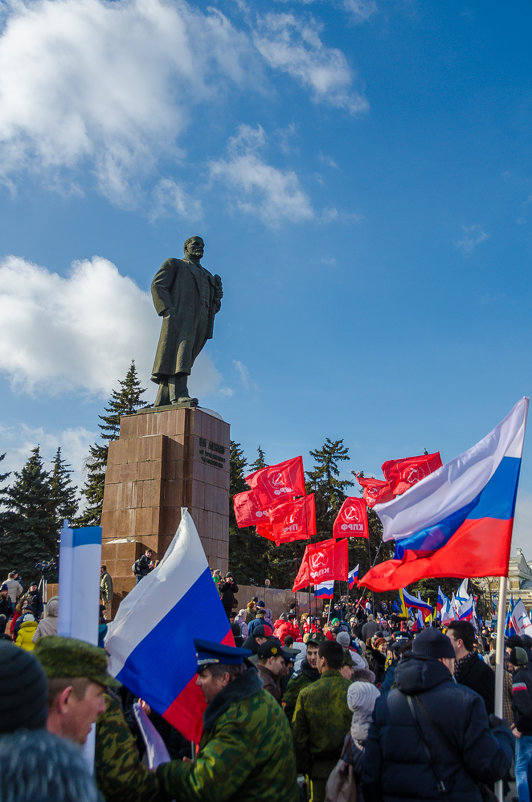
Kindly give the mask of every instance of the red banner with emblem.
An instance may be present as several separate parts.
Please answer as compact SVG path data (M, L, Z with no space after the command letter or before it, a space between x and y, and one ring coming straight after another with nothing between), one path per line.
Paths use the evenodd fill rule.
M376 503L384 503L393 500L395 497L391 489L389 481L357 476L357 481L363 488L363 497L367 507L373 508Z
M396 460L389 460L382 465L382 470L386 480L390 483L390 487L395 495L399 495L403 493L412 486L442 466L441 457L439 452Z
M368 538L369 536L366 504L365 500L357 497L348 497L344 501L333 526L333 538L354 537Z
M348 543L346 539L337 540L332 539L307 546L292 589L293 593L311 584L319 584L327 580L348 581Z
M233 495L233 500L235 516L238 527L269 525L269 515L268 510L260 507L252 490Z
M313 493L296 500L277 505L270 509L270 520L275 541L277 546L300 539L307 539L316 533L315 497Z
M291 500L294 496L305 496L305 489L304 474L302 457L299 456L273 466L262 468L246 477L246 481L254 493L257 505L264 509L285 501Z

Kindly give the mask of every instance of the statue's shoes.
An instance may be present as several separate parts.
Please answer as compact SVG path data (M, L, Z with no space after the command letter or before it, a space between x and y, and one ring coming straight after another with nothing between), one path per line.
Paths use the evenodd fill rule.
M187 404L191 406L198 406L199 400L196 398L191 397L187 396L181 396L183 397L178 397L174 403L177 404Z

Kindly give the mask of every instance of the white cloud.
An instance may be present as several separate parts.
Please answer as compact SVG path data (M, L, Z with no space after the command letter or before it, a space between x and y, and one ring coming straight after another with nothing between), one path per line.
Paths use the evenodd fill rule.
M473 253L477 246L486 240L491 236L483 230L482 226L478 224L468 226L462 226L462 237L460 240L455 242L455 244L462 252L464 256L469 256Z
M346 11L353 16L356 21L364 21L368 19L377 11L377 5L375 0L342 0L341 4Z
M313 218L313 212L309 198L301 188L296 174L292 171L283 171L266 163L259 154L266 144L266 137L261 125L254 128L245 125L240 127L237 135L229 141L227 158L209 164L211 178L221 180L229 189L235 191L229 193L229 202L237 206L240 210L258 217L267 225L276 226L282 221L299 222Z
M148 388L147 399L155 395L155 386L149 380L160 329L160 321L153 307L150 294L141 290L131 279L120 274L116 266L100 256L74 263L66 278L11 255L0 263L0 371L9 377L12 387L18 392L57 395L67 390L106 397L125 373L134 358L143 386ZM209 357L202 352L194 365L190 386L200 397L219 389L221 377Z
M184 184L168 178L165 178L160 180L154 190L153 197L153 205L150 219L155 220L158 216L174 213L190 222L197 222L203 220L203 211L201 201L193 196L190 191Z
M0 427L0 436L2 443L0 453L6 452L5 458L0 465L0 473L19 471L28 460L32 449L39 445L41 456L45 464L46 470L50 469L58 447L61 447L61 456L72 468L71 481L80 488L84 483L85 475L84 464L89 452L89 447L97 438L97 434L82 427L71 428L55 432L50 432L41 427L30 427L22 423L18 426ZM6 480L9 485L13 480L13 475Z
M353 114L366 111L369 107L365 97L352 89L354 75L342 51L324 46L319 34L320 28L314 20L308 19L304 21L291 14L279 14L269 13L258 20L254 36L255 45L261 54L272 67L284 71L310 91L316 101L325 102L348 111Z
M240 360L233 360L233 364L240 382L246 393L251 393L256 396L260 389L259 385L252 377L248 367Z
M195 116L190 108L207 103L222 103L227 86L248 83L252 64L257 61L247 35L237 31L221 13L211 8L204 14L184 2L165 3L160 0L118 0L108 3L92 0L23 0L7 5L0 43L0 174L7 178L19 169L29 169L55 177L64 170L89 165L94 172L101 192L117 203L131 204L131 188L152 170L157 160L166 154L178 155L176 140Z
M335 207L328 207L323 210L320 217L320 222L327 224L334 222L345 224L359 224L363 218L363 216L359 214L346 212L339 210Z
M348 13L356 21L365 21L377 11L377 5L375 0L338 0L334 4ZM295 2L302 5L308 5L319 2L316 0L276 0L276 2L291 3ZM332 0L324 0L328 5Z
M201 205L176 176L164 175L154 190L151 184L161 178L160 168L166 158L177 171L186 167L185 136L206 119L207 106L219 117L227 96L238 91L262 92L265 84L265 64L288 75L310 92L314 100L356 113L367 109L367 100L353 89L354 74L341 51L323 45L318 26L312 19L301 20L290 14L268 14L258 19L254 30L247 29L249 14L240 14L241 31L214 7L203 11L182 0L170 3L161 0L7 0L0 24L0 178L14 190L20 172L39 176L47 186L67 194L86 190L87 173L93 176L98 191L114 203L126 207L148 206L153 191L157 207L154 214L172 211L188 219L200 219ZM367 7L363 0L342 0L345 6ZM279 176L274 172L263 179L276 182Z
M332 157L328 155L321 152L319 154L319 158L321 162L327 166L332 168L335 169L339 169L337 164Z

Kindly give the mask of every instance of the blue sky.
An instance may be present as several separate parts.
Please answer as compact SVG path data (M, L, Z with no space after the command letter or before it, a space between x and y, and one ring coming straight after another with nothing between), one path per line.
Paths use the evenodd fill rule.
M225 295L213 338L197 361L190 384L203 406L220 412L252 461L259 443L271 464L302 453L306 469L312 467L308 451L341 437L351 453L346 467L380 477L383 460L439 449L446 462L486 435L521 396L530 394L532 199L530 132L532 120L530 5L519 1L508 14L494 3L429 3L413 0L354 0L190 3L155 0L24 0L3 3L0 16L0 450L9 468L19 468L37 441L48 459L59 445L79 476L108 394L134 357L152 401L156 388L148 382L160 325L148 294L152 277L166 257L181 255L183 240L196 232L206 239L205 266L223 277ZM530 435L525 447L514 542L532 557L532 480Z

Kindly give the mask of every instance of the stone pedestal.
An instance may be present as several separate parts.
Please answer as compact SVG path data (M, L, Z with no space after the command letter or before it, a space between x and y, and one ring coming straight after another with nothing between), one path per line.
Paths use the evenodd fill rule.
M136 582L130 566L149 546L155 553L156 560L162 558L178 527L182 506L187 506L197 528L211 568L228 569L230 425L201 408L166 408L161 411L149 410L121 418L119 439L110 443L106 474L102 519L102 560L113 578L115 597L113 609Z

